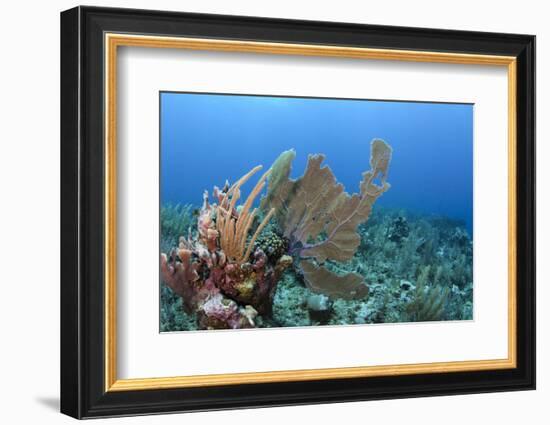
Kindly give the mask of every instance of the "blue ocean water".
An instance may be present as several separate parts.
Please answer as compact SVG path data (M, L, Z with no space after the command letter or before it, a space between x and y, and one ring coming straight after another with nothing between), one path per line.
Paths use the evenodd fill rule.
M388 178L391 188L374 205L406 209L417 213L441 215L463 221L467 229L472 233L473 193L473 105L433 103L309 98L295 98L162 92L161 97L161 203L191 203L200 206L203 190L212 190L214 185L222 187L226 179L233 182L259 163L267 169L283 150L294 148L297 154L293 167L292 177L299 177L305 169L308 154L321 153L326 155L325 161L349 193L358 191L362 172L369 169L370 143L373 138L382 138L393 147L393 155ZM256 182L253 178L244 189L244 194Z

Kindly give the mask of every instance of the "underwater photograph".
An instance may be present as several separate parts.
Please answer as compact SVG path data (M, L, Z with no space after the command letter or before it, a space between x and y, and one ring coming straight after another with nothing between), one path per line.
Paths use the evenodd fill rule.
M160 92L160 332L226 329L267 328L473 320L473 104L176 92Z

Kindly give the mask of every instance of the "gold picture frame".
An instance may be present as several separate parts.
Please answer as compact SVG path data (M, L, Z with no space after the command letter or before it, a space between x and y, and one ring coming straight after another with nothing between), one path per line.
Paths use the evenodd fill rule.
M172 389L187 391L199 388L244 385L309 382L381 377L412 376L458 372L490 373L496 371L525 369L526 356L518 353L518 339L525 340L524 334L518 335L518 310L527 308L518 304L518 266L518 252L524 239L518 238L518 192L525 184L518 174L525 172L524 164L518 162L519 137L527 124L522 120L522 128L518 129L518 109L523 115L529 100L517 69L522 68L521 78L529 78L531 70L525 71L526 59L509 48L507 53L495 54L494 50L476 53L463 51L423 49L420 41L400 41L403 48L389 47L385 48L308 42L306 38L292 42L240 39L236 37L215 37L208 32L213 18L203 17L204 36L170 35L127 31L111 26L106 16L127 17L125 11L90 8L78 8L64 13L65 37L72 37L85 31L93 31L81 26L82 19L94 20L97 26L93 35L87 35L86 44L94 40L97 56L102 58L102 90L100 107L103 111L103 136L102 145L104 172L101 190L103 197L102 261L104 265L102 283L103 305L101 358L96 360L103 365L101 383L94 386L106 396L118 393L124 396L136 391L162 391ZM336 368L164 377L155 377L136 379L121 379L117 377L117 254L117 192L117 55L121 47L141 47L161 49L180 49L281 55L316 56L365 60L379 60L493 66L506 68L508 84L508 278L508 357L500 359ZM87 410L76 406L72 400L66 402L65 412L77 417L102 416L102 411ZM151 12L131 22L134 29L149 21L159 26L155 13ZM185 27L192 19L184 14L174 14L169 18ZM73 47L67 48L65 55L80 61L84 52ZM116 406L103 409L107 414L131 411L127 406L118 411ZM475 34L463 37L479 51L484 49L475 45ZM386 27L392 37L398 37L401 30ZM527 49L533 41L527 36L521 36ZM79 87L80 80L75 77L66 84ZM175 401L172 410L189 410ZM253 26L262 20L244 21L239 24ZM305 28L309 24L295 21L295 28ZM440 32L436 35L440 41L451 35ZM351 37L355 31L357 39L361 31L348 28ZM81 314L77 307L65 314ZM66 388L70 385L79 385L67 378ZM521 140L521 144L531 144L534 140ZM147 413L152 410L144 407L137 410ZM66 226L69 232L75 224L71 223ZM74 73L67 60L66 69ZM327 35L321 27L316 32ZM497 40L503 45L505 36ZM82 124L78 122L70 125L77 127ZM75 364L69 375L74 375ZM71 297L81 296L70 293Z
M105 33L105 70L107 83L105 87L106 115L105 147L107 168L105 192L106 215L105 238L106 242L105 309L105 364L105 391L142 390L274 382L314 380L446 372L490 370L512 368L516 367L516 323L515 319L516 299L515 251L516 241L516 209L515 160L516 136L515 132L516 102L516 58L511 56L501 56L455 53L325 46L208 39L168 37ZM405 61L498 66L507 68L508 78L508 149L510 153L508 161L508 197L509 201L508 222L509 237L508 290L508 358L503 359L355 367L226 374L191 376L180 376L165 378L117 379L116 370L116 169L116 142L117 52L119 47L137 47L239 52L273 54L336 57L345 58Z

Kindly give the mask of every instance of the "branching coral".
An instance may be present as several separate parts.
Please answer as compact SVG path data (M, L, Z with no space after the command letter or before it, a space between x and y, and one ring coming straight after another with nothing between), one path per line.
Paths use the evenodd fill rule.
M305 281L312 290L334 296L349 298L365 297L367 289L360 275L353 273L340 277L324 267L325 260L344 261L351 259L360 243L360 237L357 231L358 225L368 219L374 203L390 186L386 181L392 150L383 140L376 139L371 142L370 170L364 173L359 194L349 195L338 182L328 166L321 166L324 159L324 155L310 155L304 175L296 180L289 179L292 161L295 157L294 150L283 152L273 165L267 195L262 201L262 208L275 210L275 216L286 237L290 240L290 252L299 258ZM381 185L374 183L377 178L381 180Z
M198 271L201 267L200 263L191 261L191 251L183 248L181 249L173 249L168 257L166 254L161 254L160 270L164 281L175 293L182 297L185 310L190 313L199 302L201 298L208 296L207 292L196 282L200 279Z

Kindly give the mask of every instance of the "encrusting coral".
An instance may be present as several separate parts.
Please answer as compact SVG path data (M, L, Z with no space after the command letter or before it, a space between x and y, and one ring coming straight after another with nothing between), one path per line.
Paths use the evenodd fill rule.
M352 259L361 240L357 227L369 218L373 205L380 195L390 188L386 181L392 150L384 141L378 139L371 142L370 170L364 173L358 194L349 195L337 180L328 166L321 166L325 156L319 154L310 156L303 176L295 180L289 179L291 164L296 154L293 150L284 152L267 172L262 175L242 205L236 205L241 198L241 187L263 167L258 165L230 186L227 182L222 189L214 187L213 196L216 202L211 203L208 192L204 193L202 206L198 215L196 232L190 231L187 236L180 235L178 247L161 256L161 275L164 282L171 290L182 298L182 305L187 313L196 315L198 329L238 328L255 327L260 316L271 316L275 290L284 270L293 265L303 276L304 283L313 291L332 298L363 299L368 295L368 287L360 274L353 272L338 274L329 266L329 262L343 262ZM262 199L259 209L252 206L269 180L267 193Z

